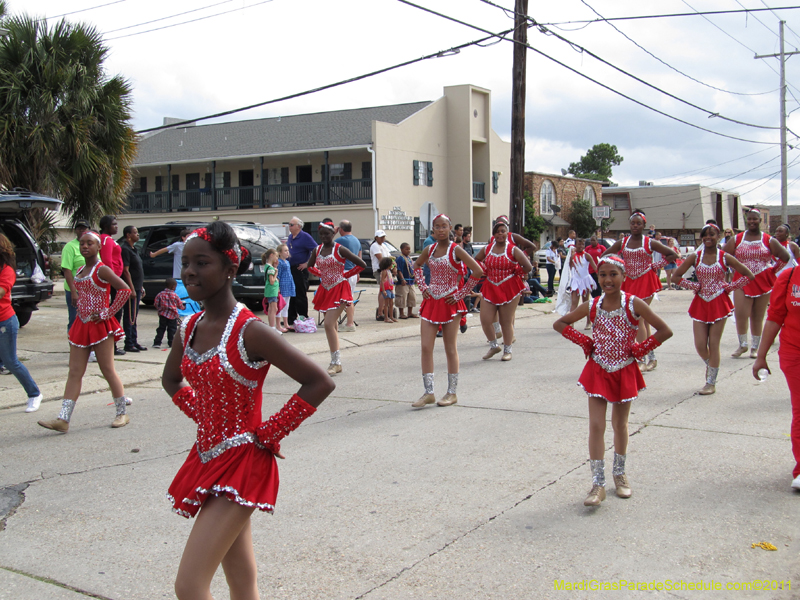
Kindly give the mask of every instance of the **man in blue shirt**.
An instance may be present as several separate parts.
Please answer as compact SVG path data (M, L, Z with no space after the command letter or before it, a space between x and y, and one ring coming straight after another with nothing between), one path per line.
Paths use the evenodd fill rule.
M308 286L308 277L307 264L311 254L317 245L312 236L303 230L304 222L296 216L290 220L289 225L290 234L287 240L287 244L290 254L289 263L297 294L290 301L288 315L288 322L290 327L299 315L308 318L308 300L307 296Z
M427 261L423 266L423 272L426 284L429 285L430 283L430 269ZM435 243L433 236L433 231L431 226L431 232L429 236L424 240L423 245L423 249Z
M362 250L362 245L359 239L352 235L352 225L350 221L346 220L342 220L339 225L339 230L340 236L337 242L349 250L358 257L361 258ZM355 304L346 307L346 324L340 327L338 331L345 332L355 332L355 326L354 318L355 308ZM354 292L359 278L357 274L348 279L351 287L351 291ZM354 265L351 261L347 260L345 264L345 271L352 269Z

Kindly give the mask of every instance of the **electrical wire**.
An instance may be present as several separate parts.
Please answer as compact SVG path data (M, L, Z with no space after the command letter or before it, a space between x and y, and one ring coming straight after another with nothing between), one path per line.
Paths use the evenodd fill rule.
M542 23L537 23L537 25L554 26L565 25L582 24L586 23L590 24L611 21L616 21L635 20L665 18L688 17L710 15L762 12L770 10L787 10L800 9L800 6L782 6L784 7L762 8L744 9L713 11L698 11L691 7L694 13L676 13L634 16L614 17L600 19L567 21Z
M683 176L691 175L704 172L720 166L723 166L767 151L771 148L765 148L755 152L733 159L713 165L679 173L667 176L660 177L661 180L668 180L678 178L686 178Z
M89 11L120 3L127 0L114 0L114 1L91 7L61 14L43 18L39 19L36 19L36 21L45 21L49 19L55 19L71 15Z
M668 118L689 126L709 133L730 139L752 143L768 145L779 145L779 142L771 142L752 140L729 135L702 127L679 118L646 104L627 95L579 71L552 57L540 50L526 43L519 42L518 40L507 40L520 44L553 62L609 91L645 108ZM433 10L414 3L409 0L397 0L400 2L441 17L477 30L482 32L492 34L489 31L482 28L443 14Z
M756 14L754 14L753 17L757 21L766 29L772 34L779 38L778 34L772 29L762 21L760 20ZM746 8L741 2L740 0L735 0L737 4L745 8ZM767 7L770 12L773 12L771 8Z
M196 22L239 11L251 8L268 3L274 0L263 0L246 6L245 6L198 18L173 24L147 30L109 38L106 38L106 41L116 40L161 30Z
M142 26L188 14L200 11L233 1L231 0L225 0L200 8L194 9L149 21L136 24L104 32L103 35L107 35L113 33Z
M275 103L308 95L357 81L365 79L425 60L444 57L457 54L463 49L473 46L477 46L491 39L498 38L502 39L515 30L511 29L440 51L364 74L294 94L214 114L166 125L139 130L135 133L140 134L176 128L219 117L226 116Z

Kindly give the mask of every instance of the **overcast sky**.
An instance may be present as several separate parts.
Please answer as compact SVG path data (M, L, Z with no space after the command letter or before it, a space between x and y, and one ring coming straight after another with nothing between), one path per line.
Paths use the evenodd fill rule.
M669 66L662 64L606 23L553 25L528 30L529 43L541 52L631 98L690 123L748 141L736 141L684 125L632 102L529 50L527 66L526 169L557 174L598 142L615 144L625 161L614 169L613 181L632 186L642 180L664 183L702 183L740 192L745 203L780 203L779 130L755 128L723 121L655 91L549 34L555 32L619 68L679 98L727 118L775 128L779 125L779 59L754 60L754 54L779 53L778 16L772 12L614 21L615 27ZM91 24L102 32L111 50L107 71L129 78L134 88L134 127L140 129L160 125L164 116L193 118L292 94L376 70L484 37L483 33L394 0L169 0L9 0L9 12L49 18L89 8L65 18ZM492 125L502 138L510 141L512 42L501 41L488 47L470 47L456 55L428 60L334 89L244 112L225 121L428 100L440 98L444 86L470 83L492 90ZM529 1L529 15L541 24L596 19L592 7L605 18L798 5L791 0L572 0L539 2ZM513 20L503 11L480 0L418 0L419 4L494 33L512 28ZM800 107L800 55L787 60L787 113ZM800 203L800 141L791 133L787 139L799 147L790 150L789 203ZM787 22L786 51L794 51L800 42L800 10L774 11ZM800 110L789 116L788 127L800 133ZM513 8L513 0L495 0L495 4Z

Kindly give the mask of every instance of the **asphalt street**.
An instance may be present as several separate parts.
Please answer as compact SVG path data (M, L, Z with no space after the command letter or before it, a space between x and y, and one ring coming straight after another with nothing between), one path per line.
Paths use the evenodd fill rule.
M576 383L584 362L581 350L552 331L552 304L519 307L513 361L481 360L487 346L474 316L459 342L461 369L457 405L414 410L409 405L422 394L417 320L385 325L374 321L375 287L365 286L355 333L343 334L343 373L336 376L337 389L312 418L283 442L282 480L275 515L254 514L253 527L262 599L366 599L370 600L597 598L800 598L799 494L791 492L790 403L774 349L768 357L774 374L761 385L751 377L751 360L728 357L737 344L733 322L723 337L723 359L715 396L693 395L703 384L704 366L694 352L688 308L691 292L664 292L654 306L676 333L657 353L659 368L645 376L648 387L632 405L627 469L634 496L624 501L613 494L610 422L606 433L608 498L598 509L581 504L590 487L587 401ZM47 398L37 413L25 414L25 396L12 376L0 380L0 599L28 600L133 599L173 598L173 580L192 522L173 514L163 495L194 442L194 426L171 402L158 381L167 352L152 350L116 362L132 401L129 426L111 430L115 409L96 365L90 365L68 435L56 434L36 426L36 420L56 416L66 373L66 312L61 295L45 303L19 335L19 351ZM276 370L265 382L264 415L274 413L298 387ZM329 360L323 331L313 334L292 334L289 339L325 366ZM151 344L157 318L151 308L140 313L140 343ZM442 342L436 348L436 395L443 395L447 384ZM216 599L229 597L221 570L211 586ZM762 541L774 545L776 552L751 546Z

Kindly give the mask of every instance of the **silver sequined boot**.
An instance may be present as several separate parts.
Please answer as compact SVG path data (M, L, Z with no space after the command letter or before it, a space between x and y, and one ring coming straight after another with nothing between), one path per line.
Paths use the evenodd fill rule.
M757 358L758 349L760 344L761 336L751 336L750 358Z
M505 345L504 343L503 350L503 355L501 359L503 361L508 361L512 360L512 345Z
M37 422L42 427L64 433L68 432L70 419L75 406L75 401L70 399L62 399L62 408L57 418L50 420L41 420Z
M130 421L129 417L126 413L126 396L122 396L117 398L113 398L116 409L116 417L112 423L111 428L117 428L122 427L128 424Z
M737 358L747 352L748 347L747 338L747 334L737 334L739 342L739 346L731 355L732 357Z
M710 395L715 393L715 386L719 370L719 367L712 367L708 366L706 373L706 383L704 387L697 393L700 395Z
M342 372L341 358L341 354L340 350L336 350L331 352L331 361L329 366L327 370L327 373L332 376L338 373Z
M448 373L448 389L446 395L440 399L437 403L440 406L448 406L457 403L457 388L459 373Z
M411 404L413 408L420 408L426 406L426 405L435 403L434 388L434 373L423 373L424 393L420 398L420 399Z
M632 494L632 491L625 472L625 465L626 455L622 455L615 453L614 458L613 469L612 471L616 489L617 496L621 498L630 498Z
M604 459L600 459L594 460L590 459L590 467L592 471L592 488L584 501L584 506L599 506L602 501L606 498L605 486Z
M488 360L501 351L497 339L489 340L490 347L486 354L482 358L484 360Z

